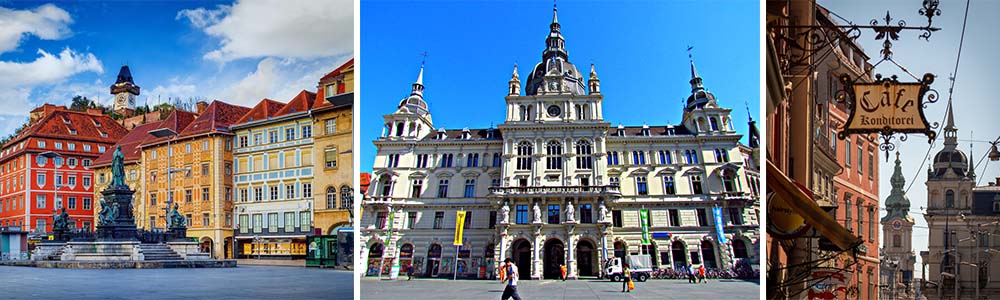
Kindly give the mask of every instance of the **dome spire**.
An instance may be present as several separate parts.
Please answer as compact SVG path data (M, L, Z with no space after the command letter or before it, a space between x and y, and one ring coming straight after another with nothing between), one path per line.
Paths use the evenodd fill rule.
M954 149L957 145L957 132L958 130L954 123L953 108L951 99L949 99L948 104L946 110L946 125L944 129L945 140L944 141L945 148Z
M554 24L558 24L557 11L557 4L555 0L553 2L553 19L552 23Z
M543 53L543 60L547 60L553 57L560 57L563 59L568 61L568 54L565 48L565 38L560 34L561 26L558 22L557 13L557 8L554 2L553 9L553 17L552 22L550 25L550 32L546 40L546 49Z
M424 58L421 63L421 66L416 81L412 85L411 96L418 96L422 99L422 93L424 89L423 80L423 75L426 57L427 53L425 52L421 54Z
M691 51L693 48L693 46L688 46L687 49L689 58L691 73L691 79L689 82L692 87L692 92L700 91L701 90L705 90L702 83L702 79L697 72L696 68Z

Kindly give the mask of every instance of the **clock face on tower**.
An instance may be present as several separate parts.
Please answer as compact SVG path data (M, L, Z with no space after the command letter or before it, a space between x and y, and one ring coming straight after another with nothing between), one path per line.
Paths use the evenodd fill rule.
M118 94L116 98L116 104L121 105L126 105L126 98L125 94Z
M548 115L551 117L555 117L560 115L561 111L561 109L556 105L552 105L547 108Z
M892 226L893 229L898 231L899 230L902 228L902 222L899 220L897 219L893 221Z

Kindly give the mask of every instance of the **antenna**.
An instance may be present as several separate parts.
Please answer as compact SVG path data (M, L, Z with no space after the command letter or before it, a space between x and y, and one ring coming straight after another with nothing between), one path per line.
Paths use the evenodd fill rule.
M429 54L425 51L420 54L420 56L422 56L421 68L422 67L425 65L426 59L428 55Z

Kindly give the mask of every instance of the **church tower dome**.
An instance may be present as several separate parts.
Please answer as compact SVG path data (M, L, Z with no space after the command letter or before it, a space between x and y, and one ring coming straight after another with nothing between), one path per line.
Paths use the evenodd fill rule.
M946 115L946 125L944 129L944 148L935 154L931 172L928 177L929 180L940 180L948 178L961 178L974 175L970 174L969 161L967 156L963 151L958 149L957 134L958 129L955 125L951 100L949 99Z
M568 52L565 48L565 40L561 33L561 26L558 21L557 8L553 6L553 19L550 25L550 31L546 39L546 48L543 52L542 61L535 65L527 80L525 87L525 95L552 94L588 95L588 91L583 76L575 66L568 61Z

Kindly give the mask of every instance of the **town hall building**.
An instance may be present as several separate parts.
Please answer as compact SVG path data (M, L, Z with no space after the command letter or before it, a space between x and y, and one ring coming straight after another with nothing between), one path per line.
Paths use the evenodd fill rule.
M722 107L716 97L704 86L692 60L690 86L681 124L614 126L603 117L603 94L594 64L583 74L569 59L555 8L541 61L532 68L523 83L516 64L508 83L504 121L494 129L447 129L433 123L429 100L424 100L423 66L407 97L400 101L397 110L384 116L383 134L373 142L377 148L371 184L362 205L360 229L364 270L371 277L396 271L404 273L412 266L414 276L480 278L490 277L499 261L512 257L524 279L557 278L560 265L566 265L568 278L599 276L606 259L648 253L657 269L704 265L709 269L728 269L740 264L759 263L759 171L755 124L751 121L750 147L742 145L730 115L733 109ZM453 246L458 211L464 211L462 247ZM640 217L642 210L649 210L648 218Z

